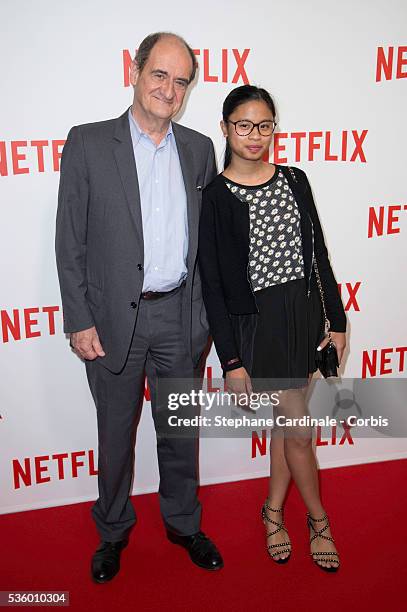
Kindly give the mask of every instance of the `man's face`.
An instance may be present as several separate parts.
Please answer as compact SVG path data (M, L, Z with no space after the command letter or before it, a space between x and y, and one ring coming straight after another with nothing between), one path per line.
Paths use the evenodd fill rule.
M148 59L141 73L133 62L131 77L131 82L135 89L135 101L140 107L146 116L154 119L169 120L177 114L182 105L192 71L192 60L186 48L178 40L171 38L163 38L153 48Z

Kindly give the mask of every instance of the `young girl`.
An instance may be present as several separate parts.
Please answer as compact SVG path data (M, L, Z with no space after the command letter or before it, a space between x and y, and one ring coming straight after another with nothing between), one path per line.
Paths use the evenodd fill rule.
M308 382L316 370L315 355L329 341L324 336L324 325L321 302L315 276L314 259L318 267L331 334L340 362L345 346L346 318L328 256L320 224L306 175L302 170L265 163L262 159L270 147L275 126L275 106L268 92L252 85L244 85L231 91L224 102L221 129L226 139L225 168L203 192L199 245L199 258L204 300L215 345L230 392L249 395L253 388L281 391L279 404L274 410L274 417L281 415L292 418L308 415L305 397ZM273 427L271 449L272 476L267 497L262 509L262 517L266 528L267 548L272 559L280 564L289 560L291 544L283 519L283 507L290 480L294 479L306 506L312 559L321 569L333 572L339 568L339 557L333 540L327 515L320 499L316 461L312 446L312 429L308 427Z

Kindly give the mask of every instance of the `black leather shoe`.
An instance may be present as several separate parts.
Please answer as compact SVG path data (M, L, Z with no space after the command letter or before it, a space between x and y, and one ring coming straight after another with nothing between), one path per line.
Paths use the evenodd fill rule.
M121 552L127 544L127 540L124 540L116 542L101 542L92 559L91 568L93 580L98 583L103 583L112 579L118 572L120 568L120 560Z
M167 536L170 542L177 544L183 547L187 550L192 561L200 567L209 570L217 570L222 568L224 564L221 555L214 544L202 531L190 536L181 536L167 530Z

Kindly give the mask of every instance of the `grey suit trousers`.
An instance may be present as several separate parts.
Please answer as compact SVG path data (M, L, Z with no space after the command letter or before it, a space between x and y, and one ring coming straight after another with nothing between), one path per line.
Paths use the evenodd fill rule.
M181 535L190 535L200 530L201 507L197 497L198 471L198 442L196 434L185 437L166 436L167 429L163 425L168 415L167 407L157 390L158 382L162 378L194 380L193 364L185 346L181 321L183 287L157 300L140 300L136 325L128 357L123 370L116 375L102 366L99 359L86 362L87 376L97 411L99 446L98 471L99 497L92 509L92 513L102 540L111 542L124 539L136 521L136 515L129 497L133 474L135 438L143 401L145 374L150 388L152 413L156 431L160 480L159 493L161 514L167 528Z

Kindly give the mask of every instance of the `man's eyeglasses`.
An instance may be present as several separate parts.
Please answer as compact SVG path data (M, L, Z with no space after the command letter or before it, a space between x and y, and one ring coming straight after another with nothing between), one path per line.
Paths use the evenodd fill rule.
M234 125L236 133L240 136L248 136L252 132L255 127L257 127L260 135L265 136L270 136L274 132L276 125L277 125L275 121L263 121L259 123L254 123L248 120L244 120L234 121L229 120L226 122Z

